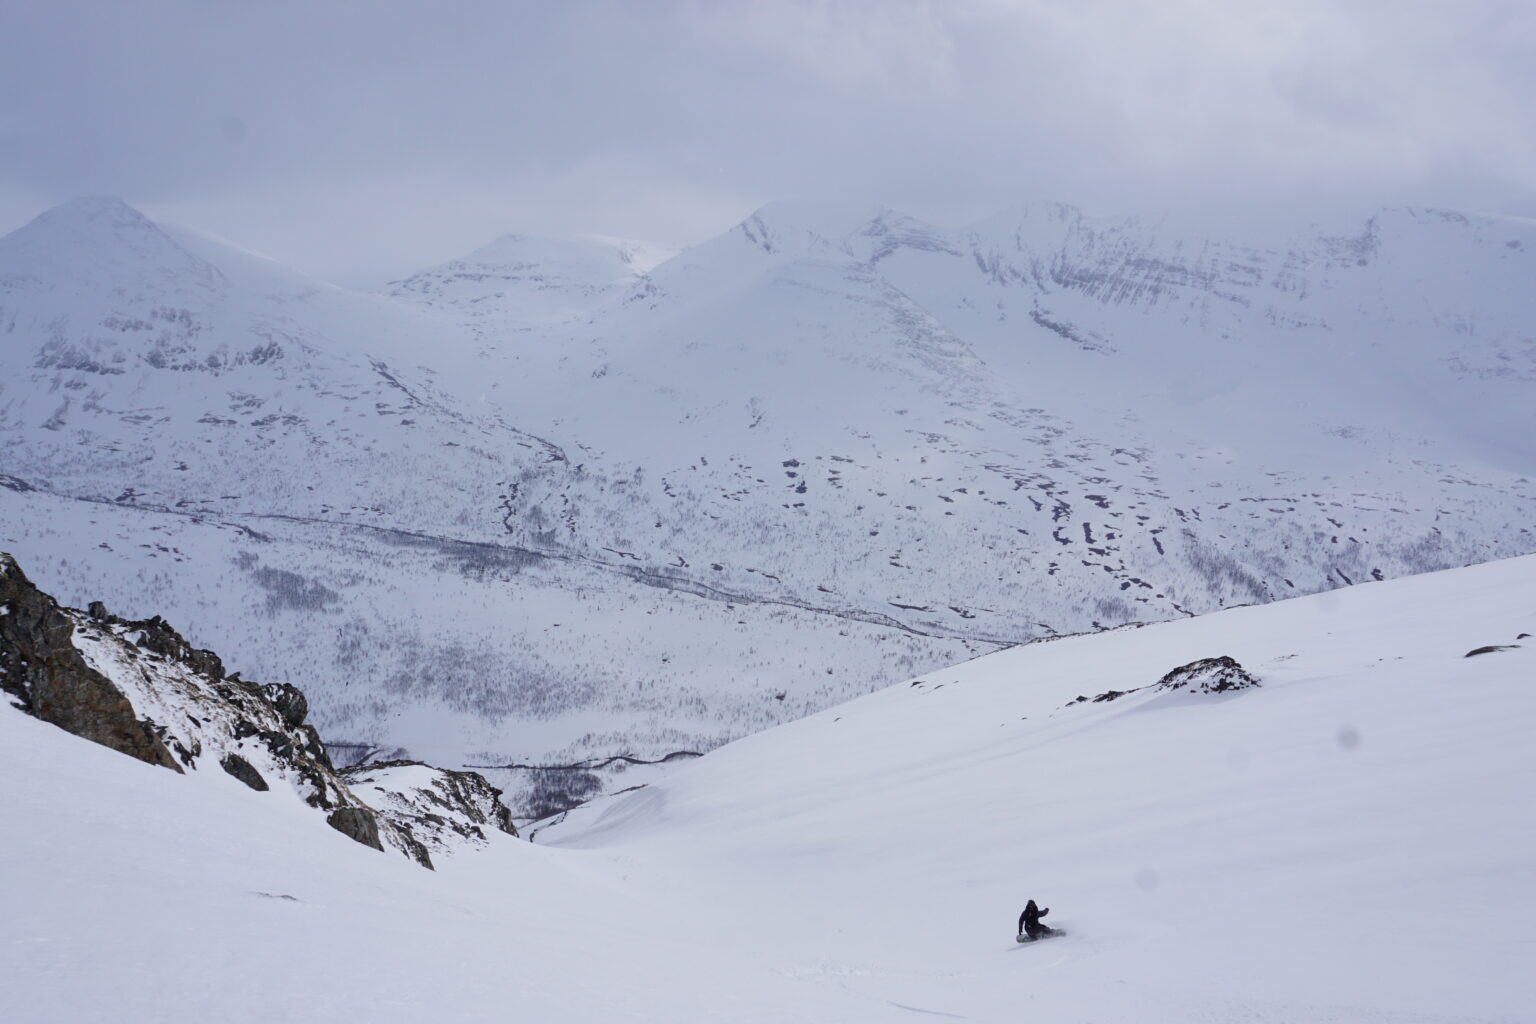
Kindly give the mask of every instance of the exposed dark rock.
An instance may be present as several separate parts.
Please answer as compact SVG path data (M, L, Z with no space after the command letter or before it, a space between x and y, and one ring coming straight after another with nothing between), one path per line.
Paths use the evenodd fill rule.
M335 809L327 817L327 824L358 842L382 851L379 816L370 808L358 806L348 806ZM425 845L408 835L401 835L397 833L393 840L405 853L422 866L430 870L434 868L429 851Z
M102 601L90 603L88 613L91 618L104 623L125 627L128 637L138 647L187 664L199 672L215 679L223 679L225 674L221 659L212 651L195 648L159 615L143 620L129 620L109 613Z
M229 774L245 784L253 790L262 791L268 791L269 787L265 780L251 764L238 754L226 753L220 762L221 767Z
M196 759L201 756L203 749L201 741L194 738L188 743L183 743L181 739L173 735L166 735L164 728L156 727L156 733L168 747L180 763L187 767L195 767Z
M478 845L489 841L488 830L518 836L510 810L501 800L502 792L477 772L440 769L410 759L356 765L339 773L351 788L370 802L383 817L429 849L448 850L466 842Z
M74 624L53 599L36 588L8 553L0 553L0 656L0 688L12 696L23 711L67 731L150 763L182 771L153 724L139 717L125 694L102 674L90 667L72 643Z
M266 684L264 689L268 699L277 709L285 724L291 729L298 729L304 722L308 713L307 697L296 687L288 683Z
M1233 658L1225 656L1196 660L1174 669L1161 678L1155 686L1160 690L1172 690L1187 689L1193 692L1210 693L1226 692L1259 686L1259 680L1246 670Z
M322 740L318 732L313 726L305 724L298 727L294 730L304 738L301 748L305 754L329 769L334 770L327 747Z
M1465 658L1512 649L1516 649L1521 645L1490 645L1477 648L1467 652L1464 656Z
M291 737L283 732L275 730L266 730L258 733L258 737L262 740L274 757L286 761L291 761L295 759L295 745Z
M1109 690L1090 698L1085 695L1080 695L1063 707L1069 707L1080 704L1091 702L1095 703L1110 702L1145 688L1141 687L1125 691Z
M402 837L404 841L404 852L422 866L430 870L435 870L435 866L431 858L429 849L423 844L412 836L406 835Z
M101 602L92 602L88 613L62 607L32 584L9 555L0 554L0 688L24 711L78 735L178 772L216 764L255 791L288 790L325 815L332 827L377 850L392 846L430 869L432 860L423 841L360 802L335 771L317 730L304 722L309 708L303 692L287 684L260 685L224 674L223 662L213 652L195 648L162 619L128 620L112 615ZM475 812L483 817L495 814L497 791L475 776L491 796ZM154 709L155 720L139 717L134 706Z
M326 818L327 824L358 842L381 851L383 847L378 835L378 825L375 813L364 807L351 806L334 809Z

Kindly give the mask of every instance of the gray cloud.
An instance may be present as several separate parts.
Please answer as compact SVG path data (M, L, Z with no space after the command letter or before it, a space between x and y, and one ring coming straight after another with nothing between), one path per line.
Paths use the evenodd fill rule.
M797 195L879 200L940 221L961 221L1032 198L1061 198L1103 213L1206 209L1213 217L1287 215L1293 210L1411 201L1536 214L1536 11L1525 1L1293 0L1280 6L1207 0L1077 0L658 2L234 2L113 2L15 5L0 42L0 229L10 227L53 202L84 193L117 193L154 215L198 223L310 271L351 281L376 279L456 255L506 230L600 231L684 244L724 228L764 201Z

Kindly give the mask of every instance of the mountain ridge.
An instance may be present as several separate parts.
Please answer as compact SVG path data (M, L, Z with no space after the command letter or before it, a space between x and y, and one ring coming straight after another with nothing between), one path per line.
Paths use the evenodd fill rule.
M122 292L61 256L49 278L0 272L0 475L0 538L66 599L102 595L115 606L168 615L262 676L299 681L327 735L448 764L561 762L703 749L914 673L1018 641L1187 614L1532 551L1526 353L1536 374L1528 297L1509 285L1530 270L1521 227L1444 213L1381 216L1375 226L1286 248L1171 242L1158 230L1047 204L960 229L936 228L882 207L780 203L707 243L596 292L531 266L525 292L494 287L469 304L347 293L210 241L171 243L217 271L220 295L179 304L178 289ZM354 667L379 683L360 691L348 682Z

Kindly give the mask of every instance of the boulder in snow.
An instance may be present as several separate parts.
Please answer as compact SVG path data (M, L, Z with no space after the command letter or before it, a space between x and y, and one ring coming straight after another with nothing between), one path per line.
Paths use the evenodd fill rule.
M1260 686L1259 680L1245 669L1234 659L1228 656L1219 656L1195 661L1176 668L1164 675L1156 684L1156 690L1185 690L1202 693L1219 693Z

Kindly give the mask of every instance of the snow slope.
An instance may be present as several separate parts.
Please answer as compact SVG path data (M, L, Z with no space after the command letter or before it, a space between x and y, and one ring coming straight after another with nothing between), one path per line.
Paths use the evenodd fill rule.
M588 806L536 839L599 857L667 905L684 908L689 927L805 975L830 977L871 998L975 1019L1460 1021L1526 1019L1534 1000L1527 910L1536 896L1536 818L1529 787L1536 765L1529 735L1536 713L1536 559L1524 558L1163 624L1025 646L881 692L720 749L659 785ZM1075 704L1076 698L1149 685L1174 666L1226 653L1260 676L1263 686L1224 697L1145 691L1110 702ZM1072 934L1056 944L1012 949L1014 917L1033 896ZM1516 646L1467 659L1467 652L1490 644Z
M0 1017L29 1021L330 1019L341 1013L381 1021L481 1019L803 1021L1015 1020L1504 1023L1530 1018L1528 909L1536 895L1536 827L1529 790L1536 759L1528 740L1536 704L1536 587L1536 559L1527 557L1161 624L1027 645L903 684L723 747L640 790L606 798L541 831L533 844L508 841L449 858L435 875L293 821L291 812L214 773L222 791L112 753L0 707L1 813L14 828L0 852L1 921ZM1263 685L1226 696L1143 690L1107 703L1075 699L1148 685L1179 664L1222 653L1237 658ZM1031 896L1070 934L1034 947L1012 942L1015 916Z

